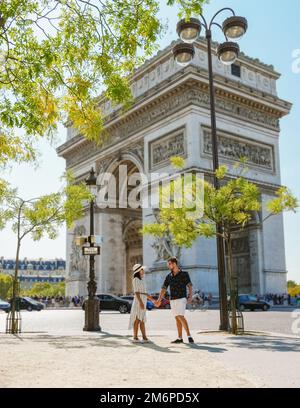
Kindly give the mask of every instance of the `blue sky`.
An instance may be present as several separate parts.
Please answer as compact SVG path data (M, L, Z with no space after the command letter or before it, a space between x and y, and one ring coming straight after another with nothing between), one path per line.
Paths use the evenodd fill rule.
M293 103L293 109L290 115L281 121L281 162L282 182L291 188L300 199L300 184L298 178L300 174L300 74L293 73L292 68L293 61L292 54L294 50L300 49L300 26L299 22L300 10L300 2L293 0L287 0L283 3L279 0L211 0L210 4L204 7L204 15L211 16L222 7L233 7L237 14L244 16L248 19L249 27L247 34L240 42L241 50L251 57L256 57L268 64L273 64L276 70L280 72L282 76L278 83L279 96ZM60 186L59 178L64 170L64 161L56 156L55 149L45 142L40 142L40 149L42 154L39 168L35 170L27 165L15 165L7 177L14 186L18 187L21 195L27 198L57 190ZM300 281L300 268L299 264L300 254L300 214L285 214L285 238L287 265L289 273L289 279ZM28 239L24 243L21 253L21 257L48 258L65 257L65 232L63 228L58 239L54 241L45 239L38 243L34 243ZM166 46L176 37L177 9L165 6L166 0L161 0L161 17L169 26L166 35L160 41L161 48ZM0 256L14 257L15 251L15 238L7 227L4 231L0 232ZM222 34L217 31L213 34L216 41L223 41ZM60 142L64 142L65 134L65 129L60 127Z

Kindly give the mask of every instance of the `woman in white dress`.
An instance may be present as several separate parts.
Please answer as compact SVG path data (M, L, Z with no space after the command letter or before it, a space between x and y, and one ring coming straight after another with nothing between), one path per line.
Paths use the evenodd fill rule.
M131 310L129 326L131 330L133 327L133 342L139 342L138 333L139 328L143 338L142 342L149 342L146 333L145 325L146 319L146 309L147 299L151 300L154 304L154 299L146 293L146 287L144 277L145 273L143 272L145 267L139 264L135 264L133 268L133 286L134 298Z

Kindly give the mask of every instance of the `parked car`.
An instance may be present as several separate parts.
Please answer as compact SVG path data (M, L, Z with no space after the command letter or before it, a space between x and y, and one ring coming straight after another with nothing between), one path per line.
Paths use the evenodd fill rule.
M123 295L125 296L121 296L121 298L131 303L131 305L132 305L134 298L134 296L132 295ZM147 300L147 304L146 306L147 310L151 311L154 307L154 305L151 301Z
M33 299L29 297L20 297L16 299L17 309L18 310L23 310L32 311L34 310L39 311L40 311L45 308L44 307L43 303L36 301ZM10 306L11 304L11 299L10 301Z
M123 314L126 313L130 313L131 309L132 302L129 300L122 299L122 298L112 294L99 294L95 295L99 298L100 302L100 311L109 310L114 311L118 311ZM82 308L84 311L85 307L85 300L83 303Z
M131 303L132 305L134 298L134 296L132 295L123 295L125 296L120 296L121 298Z
M6 312L7 313L9 313L10 309L10 303L9 303L5 301L0 299L0 310L2 310Z
M249 310L253 311L255 310L259 310L268 311L270 308L270 304L265 301L261 300L258 300L256 296L244 294L238 296L238 307L240 311Z

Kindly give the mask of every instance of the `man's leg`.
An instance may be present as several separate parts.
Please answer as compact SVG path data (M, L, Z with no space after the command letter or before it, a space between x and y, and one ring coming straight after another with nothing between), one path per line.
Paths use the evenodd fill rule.
M175 318L177 327L178 335L178 339L182 339L182 324L179 316L176 316Z
M182 331L182 326L183 326L186 333L189 338L191 336L189 328L187 321L184 316L177 316L177 319L176 320L180 322L181 328L181 333Z

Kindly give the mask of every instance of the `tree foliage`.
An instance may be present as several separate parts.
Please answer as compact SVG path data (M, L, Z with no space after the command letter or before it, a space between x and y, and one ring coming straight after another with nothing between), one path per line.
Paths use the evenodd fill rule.
M47 236L51 239L56 239L59 227L66 223L68 227L71 227L75 220L81 218L84 213L84 203L92 198L84 183L79 184L75 184L69 174L66 185L58 192L45 195L27 200L19 197L16 189L12 189L8 184L5 185L0 196L0 229L4 228L8 222L12 222L12 231L16 234L18 244L29 234L34 241L39 241L42 237Z
M145 225L143 233L161 237L167 232L171 235L176 244L183 247L190 247L198 237L203 236L209 238L217 235L216 224L222 224L224 231L223 236L226 240L233 227L243 229L253 217L253 213L261 211L262 207L260 191L256 184L249 181L244 176L245 169L237 167L237 175L225 181L228 170L226 166L222 166L215 172L221 183L221 187L217 190L212 184L204 180L194 178L184 185L183 191L182 179L178 178L172 182L172 187L167 186L161 187L161 194L159 218L159 223ZM269 213L263 221L273 215L276 215L284 211L295 211L298 207L298 201L287 187L281 187L276 193L276 197L264 204ZM192 200L183 200L181 206L181 196L195 198L196 191L200 191L201 187L203 191L203 206L191 205ZM170 189L174 197L169 206L165 205L167 199L170 195ZM179 160L173 158L172 163L179 164Z
M9 298L11 293L12 287L12 283L13 281L11 276L6 274L2 274L4 273L0 274L0 299L5 300Z
M291 287L288 288L288 292L290 296L295 297L299 295L300 295L300 285L296 285L296 286L291 288Z
M102 125L103 121L99 96L103 91L103 97L109 98L115 104L129 104L132 98L130 88L129 78L135 68L151 55L156 48L158 38L164 31L164 26L158 17L159 7L159 0L5 0L0 3L0 166L10 160L28 161L35 158L35 140L43 135L53 139L59 122L70 121L79 132L91 140L101 143L103 139ZM192 12L199 11L205 0L166 0L169 5L179 4L184 15L189 16Z
M65 294L65 282L53 283L43 282L45 283L39 282L33 285L31 289L24 290L21 290L21 294L22 296L26 296L35 297L33 296L42 297L51 297L64 296Z
M244 176L244 168L237 165L235 167L237 174L233 176L228 174L227 166L221 166L215 173L220 182L220 188L216 189L210 182L193 175L187 183L182 177L177 177L169 183L161 187L160 196L160 210L155 223L151 223L144 226L143 233L159 237L167 235L180 247L191 247L197 238L202 237L211 238L220 234L225 241L228 255L227 266L227 275L229 283L230 293L231 327L232 333L238 334L237 315L237 303L238 287L237 272L234 267L233 262L232 237L236 231L245 228L253 218L253 214L261 212L262 207L260 190L257 185L247 180ZM284 211L296 211L299 202L286 187L282 187L276 192L276 197L264 204L268 214L263 221ZM177 169L181 161L174 157L172 161ZM202 199L202 205L198 204Z

